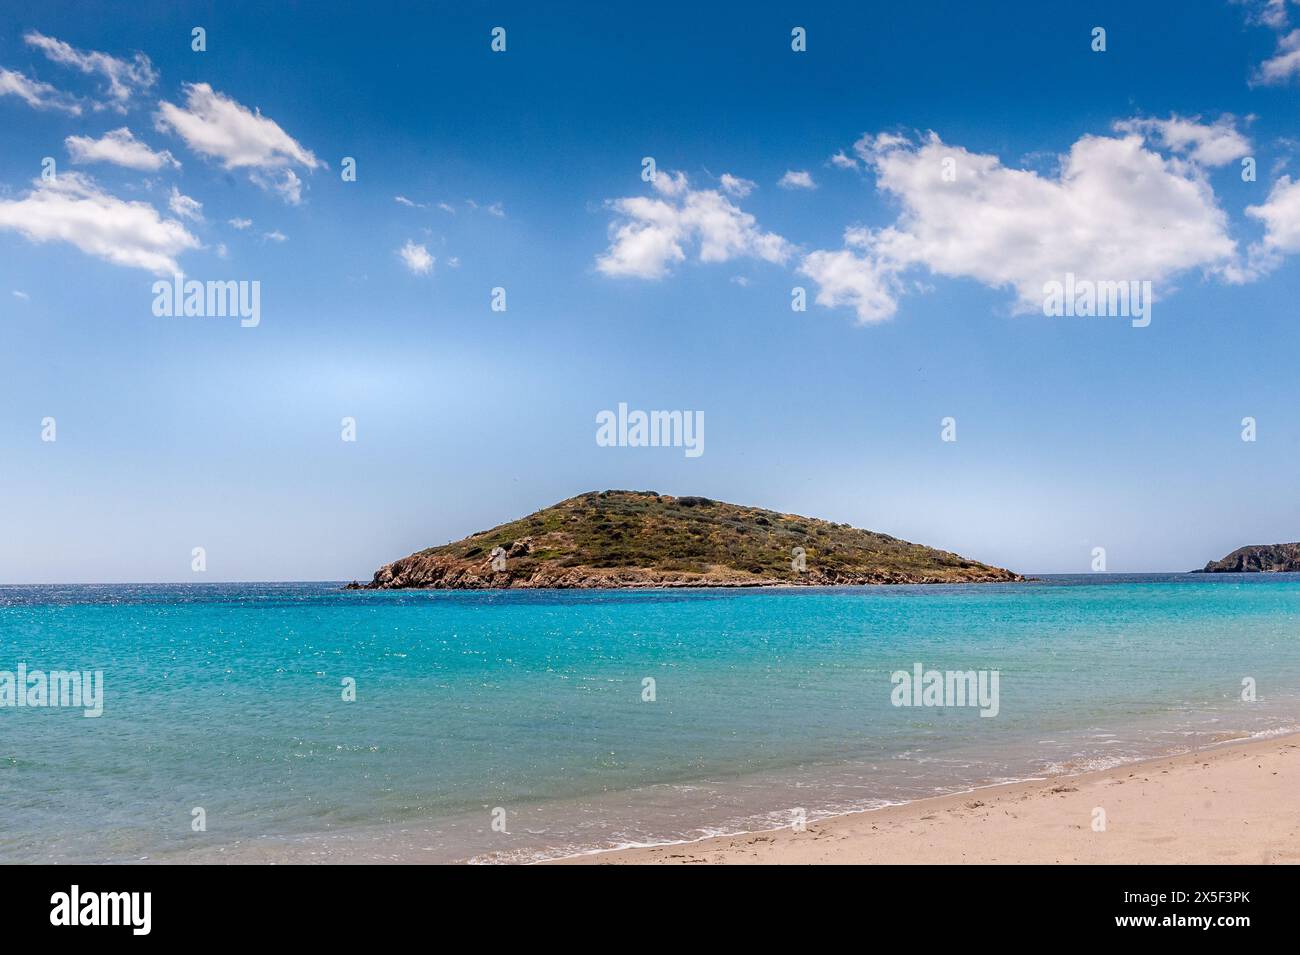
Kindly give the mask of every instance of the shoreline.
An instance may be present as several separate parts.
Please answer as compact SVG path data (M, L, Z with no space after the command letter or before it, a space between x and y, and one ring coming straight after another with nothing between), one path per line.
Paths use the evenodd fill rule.
M802 833L788 827L653 846L610 849L550 860L538 864L1182 864L1300 864L1300 803L1292 795L1300 789L1300 732L1273 737L1229 740L1185 753L1131 762L1102 770L993 785L810 822Z
M527 580L492 586L435 584L421 585L362 584L355 580L339 588L348 591L384 592L407 592L416 591L439 592L581 591L696 590L706 589L725 590L803 590L881 587L914 587L1011 584L1042 582L1040 577L1018 575L1002 578L886 580L828 582L821 580L805 583L794 581L761 579L753 580L723 578L683 580L584 582L569 584L534 584Z

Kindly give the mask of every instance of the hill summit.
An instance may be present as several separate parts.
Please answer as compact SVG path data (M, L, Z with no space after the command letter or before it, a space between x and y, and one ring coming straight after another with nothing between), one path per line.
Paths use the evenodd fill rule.
M1015 573L890 536L822 520L695 497L674 497L649 491L612 490L582 494L513 521L448 544L423 550L378 569L370 583L348 585L355 589L433 588L438 589L697 587L946 583L1013 581L1024 579Z

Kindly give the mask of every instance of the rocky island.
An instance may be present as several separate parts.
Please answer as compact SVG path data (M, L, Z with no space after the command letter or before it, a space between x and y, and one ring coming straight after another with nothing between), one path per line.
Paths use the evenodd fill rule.
M843 524L695 497L674 497L647 491L611 490L582 494L513 521L448 544L423 550L380 568L368 584L350 583L350 589L436 589L810 586L1020 581L1021 575L956 555Z
M1290 572L1300 572L1300 543L1282 543L1267 545L1250 545L1239 548L1221 559L1212 561L1196 573L1232 573L1255 572L1269 573Z

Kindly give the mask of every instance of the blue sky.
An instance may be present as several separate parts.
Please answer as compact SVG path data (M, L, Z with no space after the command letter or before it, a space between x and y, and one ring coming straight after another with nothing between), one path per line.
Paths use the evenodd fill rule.
M956 2L896 6L750 4L613 9L492 3L441 12L416 4L265 6L141 2L93 15L82 3L7 3L0 13L0 175L0 582L192 580L191 549L206 548L209 580L366 578L380 564L594 488L627 487L706 496L845 521L1028 572L1087 572L1099 546L1111 571L1189 570L1242 544L1300 539L1300 414L1290 401L1297 346L1294 294L1300 274L1300 99L1300 6L1274 3L1010 3L993 15ZM1066 270L1101 279L1152 279L1157 293L1148 328L1117 317L1046 318L1033 300L1043 280ZM196 279L261 282L261 323L152 314L160 260ZM618 406L703 412L706 451L597 446L595 414ZM790 50L791 27L807 28L807 52ZM954 157L956 183L942 182L936 163ZM791 287L807 289L807 311L791 311ZM192 27L207 29L207 52L191 51ZM357 441L340 440L341 418L356 418ZM490 50L492 27L506 28L506 52ZM491 311L492 288L506 288L507 311ZM957 441L939 440L946 416L957 419ZM1093 27L1106 28L1106 52L1091 51ZM1240 439L1245 416L1257 419L1257 441ZM56 418L57 441L41 441L44 417ZM356 158L357 181L342 181L343 157ZM641 180L644 156L656 159L656 182ZM41 182L43 158L56 160L56 181ZM1244 157L1256 160L1256 181L1241 180Z

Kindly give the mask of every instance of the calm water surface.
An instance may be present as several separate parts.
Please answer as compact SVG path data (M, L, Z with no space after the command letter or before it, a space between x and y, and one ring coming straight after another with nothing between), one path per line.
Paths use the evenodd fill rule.
M70 709L0 708L0 861L425 861L521 859L786 824L797 806L812 818L1001 781L1095 768L1244 735L1282 733L1300 724L1300 574L1048 577L1028 584L835 589L459 593L340 591L338 583L0 587L0 670L103 670L106 706L97 720ZM999 670L999 713L982 719L975 708L894 707L890 674L918 663L937 670ZM1256 681L1258 701L1241 701L1244 678ZM192 831L194 808L205 811L207 831ZM356 680L356 702L341 699L346 678ZM497 807L504 809L505 834L490 827ZM643 701L644 679L654 679L655 701Z

